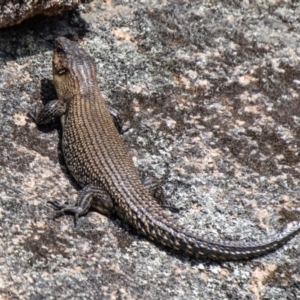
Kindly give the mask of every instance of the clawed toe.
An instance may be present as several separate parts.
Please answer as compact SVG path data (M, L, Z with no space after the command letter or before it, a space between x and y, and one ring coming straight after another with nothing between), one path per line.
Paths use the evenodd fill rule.
M59 203L61 202L55 201L47 201L47 204L51 204L54 209L61 210L67 207L68 205L68 203L64 204Z
M61 202L55 201L48 201L47 203L51 204L52 205L54 209L59 210L60 213L65 213L65 212L69 213L78 214L81 212L81 208L76 206L70 205L68 203L64 204L59 203Z

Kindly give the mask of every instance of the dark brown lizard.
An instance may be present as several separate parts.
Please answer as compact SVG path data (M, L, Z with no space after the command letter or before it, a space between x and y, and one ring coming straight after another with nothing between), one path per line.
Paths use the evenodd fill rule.
M66 163L72 175L82 188L79 194L77 205L61 204L57 201L51 202L62 214L66 212L74 213L76 221L79 216L86 214L91 207L106 215L113 212L120 218L128 223L150 239L177 250L196 256L205 256L215 259L235 260L259 256L275 249L289 240L300 231L300 222L285 231L261 240L250 242L233 242L202 237L194 231L188 230L166 214L149 193L140 180L127 149L103 100L96 78L96 65L93 59L78 44L63 37L58 37L55 42L53 58L53 78L59 100L50 101L35 115L36 124L46 124L56 117L60 117L63 129L62 140L62 148Z

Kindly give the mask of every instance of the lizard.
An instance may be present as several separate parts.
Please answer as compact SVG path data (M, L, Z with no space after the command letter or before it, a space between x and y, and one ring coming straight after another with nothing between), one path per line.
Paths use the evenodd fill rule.
M55 40L52 60L53 80L59 100L49 101L42 109L36 109L33 118L37 124L47 124L56 118L60 118L62 129L62 151L68 169L81 188L75 205L53 201L49 201L53 208L58 210L57 217L66 213L74 214L75 226L78 218L88 213L90 208L107 215L114 213L122 220L128 223L139 232L154 241L168 247L195 257L207 257L214 260L235 260L248 259L263 255L276 249L288 241L300 231L300 221L277 234L256 241L230 241L202 236L195 230L188 229L163 210L160 203L153 198L140 179L124 142L97 85L97 70L95 60L76 42L63 37L59 37Z

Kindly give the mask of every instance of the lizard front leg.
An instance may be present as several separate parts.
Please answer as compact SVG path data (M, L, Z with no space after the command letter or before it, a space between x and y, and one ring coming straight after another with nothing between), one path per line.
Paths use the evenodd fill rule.
M39 125L44 125L50 123L53 119L57 117L61 117L65 114L66 110L66 104L64 101L60 100L53 100L51 101L50 101L41 109L38 112L37 108L34 113L29 114L32 119Z

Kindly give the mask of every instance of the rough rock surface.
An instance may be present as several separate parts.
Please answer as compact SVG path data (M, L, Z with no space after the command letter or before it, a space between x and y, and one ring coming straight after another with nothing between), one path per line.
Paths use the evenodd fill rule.
M60 153L59 124L38 128L26 114L42 103L55 98L51 78L51 58L54 38L63 35L78 40L97 61L99 84L108 103L119 110L130 129L124 136L140 174L149 173L164 179L168 205L177 208L173 213L180 222L198 229L201 234L233 240L252 240L280 231L287 223L300 219L300 5L298 1L263 0L257 1L131 1L93 1L86 13L70 12L57 17L35 17L23 23L0 31L0 233L0 299L254 299L296 299L300 294L300 235L296 237L285 246L272 253L250 261L234 262L215 262L204 259L197 260L158 246L144 238L116 218L108 218L93 211L80 220L78 228L74 228L73 217L67 216L52 221L53 210L45 203L49 200L73 201L78 189L67 172Z
M32 1L16 0L0 0L0 28L6 27L21 23L24 20L38 14L42 14L50 16L59 14L63 11L73 9L78 7L82 3L87 3L93 0L50 0L44 1L36 0Z

